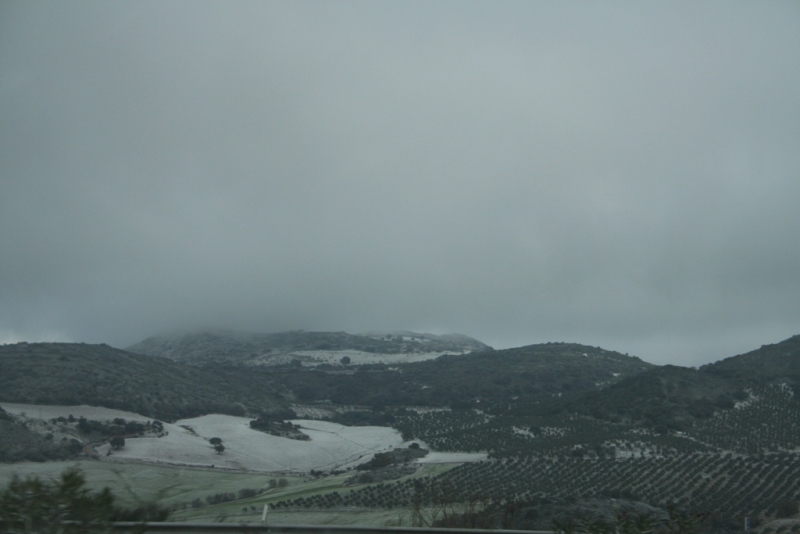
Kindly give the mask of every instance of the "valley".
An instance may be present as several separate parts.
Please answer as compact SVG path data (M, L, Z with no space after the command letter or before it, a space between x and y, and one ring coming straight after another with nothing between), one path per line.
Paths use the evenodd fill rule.
M548 531L555 522L589 514L613 519L619 513L666 515L671 508L702 515L704 531L737 532L747 516L753 528L766 533L800 530L797 509L800 492L800 405L796 393L800 380L800 336L696 369L651 365L637 358L594 347L556 342L513 349L440 354L435 358L398 362L394 345L359 362L319 358L260 365L204 358L190 365L162 355L141 355L108 347L76 344L21 344L0 346L0 456L0 484L15 474L53 476L67 465L80 465L93 488L107 485L132 505L157 500L171 509L171 521L258 521L266 503L272 520L280 523L391 525L455 524L459 522ZM299 348L286 351L295 358L307 351L330 355L331 346L308 349L308 343L326 339L324 333L291 334ZM204 334L199 334L206 353L223 352ZM385 342L398 343L411 336L382 335ZM195 340L183 337L180 346L194 346ZM124 446L113 445L113 436L124 437Z

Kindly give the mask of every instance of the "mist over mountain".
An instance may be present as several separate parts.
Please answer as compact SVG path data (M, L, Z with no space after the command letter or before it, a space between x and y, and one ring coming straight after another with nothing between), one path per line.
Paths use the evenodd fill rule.
M264 504L291 523L356 524L366 516L378 526L423 526L423 510L467 510L434 525L639 534L736 534L749 517L755 534L800 534L800 97L800 3L791 1L575 2L156 1L119 2L26 0L0 2L0 461L0 477L23 470L51 475L57 460L89 465L140 505L139 490L189 521L259 521Z
M65 341L130 346L153 332L216 326L245 331L362 331L465 332L498 349L563 340L612 348L655 363L698 366L798 332L800 320L800 158L800 129L798 8L796 2L476 2L463 9L458 2L168 2L28 2L3 2L0 20L0 110L0 342Z

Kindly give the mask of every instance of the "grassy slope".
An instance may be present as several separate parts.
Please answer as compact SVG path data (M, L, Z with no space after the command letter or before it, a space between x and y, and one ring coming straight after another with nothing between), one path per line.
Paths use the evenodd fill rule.
M344 480L350 477L351 473L317 479L294 476L256 474L184 467L144 466L140 464L81 461L77 462L63 462L0 464L0 486L5 486L14 474L21 476L35 475L47 479L56 477L67 467L76 466L84 471L89 489L111 488L121 505L137 506L156 501L164 506L171 507L219 493L237 492L244 488L258 489L267 487L270 479L282 476L290 482L286 488L274 489L256 497L198 508L190 508L174 512L170 519L174 521L213 522L225 517L227 522L259 522L264 503L334 491L347 492L351 487L342 487ZM398 524L398 519L408 525L407 512L403 510L359 510L333 509L329 510L313 510L269 511L269 522L277 524L351 524L380 526ZM430 465L423 468L412 477L436 475L451 469L452 465ZM244 507L249 508L247 513L241 512Z
M274 475L270 475L184 467L146 465L135 463L120 463L89 461L85 460L74 462L61 462L0 464L0 483L4 484L15 474L21 476L34 475L44 478L56 478L66 467L77 466L85 473L88 487L98 489L109 486L123 505L136 506L156 501L165 506L171 506L222 492L237 492L245 487L258 489L265 486ZM285 477L293 482L299 480L293 477Z

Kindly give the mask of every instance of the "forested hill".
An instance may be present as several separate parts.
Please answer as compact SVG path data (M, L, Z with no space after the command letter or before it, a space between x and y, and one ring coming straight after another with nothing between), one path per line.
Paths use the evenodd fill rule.
M355 404L377 406L434 406L523 412L550 400L596 390L655 367L637 358L589 346L565 343L547 343L517 348L440 357L434 360L410 364L390 366L383 365L363 366L351 371L337 370L332 368L304 369L291 366L277 367L270 371L282 383L293 390L301 402L329 400L337 404Z
M747 396L739 382L689 368L668 365L651 369L636 376L627 378L605 389L587 394L575 399L567 404L567 411L589 415L598 419L618 423L636 424L656 429L662 434L670 430L685 430L697 419L709 417L714 414L715 410L732 408L737 400L743 400Z
M756 350L695 369L667 365L653 368L632 378L627 378L601 391L591 392L568 403L567 411L586 414L602 420L640 424L665 432L669 430L686 430L697 420L709 418L717 411L733 408L735 403L747 399L749 390L785 384L792 391L800 391L800 336L795 336L777 344L765 345Z
M254 415L293 403L371 406L375 410L413 406L476 408L489 414L519 416L550 416L574 413L613 423L636 424L664 431L684 429L746 398L750 388L783 383L795 391L800 383L800 336L697 369L651 365L637 358L590 346L567 343L549 343L503 350L486 350L413 363L352 366L342 363L306 367L292 364L252 368L220 363L208 368L187 365L164 358L130 353L103 345L48 343L0 346L0 401L45 404L87 404L122 409L168 420L214 412Z
M67 343L21 343L10 345L0 345L0 401L20 403L68 405L86 404L125 410L168 421L209 413L244 414L245 410L258 411L277 406L281 399L282 387L269 382L268 377L221 369L207 370L179 364L165 359L135 354L102 345Z
M196 367L162 358L131 353L102 345L54 343L22 344L0 346L0 400L8 402L73 405L86 404L127 410L167 420L213 412L257 414L292 403L331 402L338 405L393 406L430 406L525 412L544 403L597 390L653 367L637 358L589 346L564 343L549 343L512 349L443 356L438 359L406 364L350 366L342 364L307 367L292 364L252 368L218 363L211 367Z
M800 334L778 343L765 345L758 349L744 354L731 357L701 367L700 371L722 377L741 381L745 383L767 383L784 382L798 390L797 386L800 386Z

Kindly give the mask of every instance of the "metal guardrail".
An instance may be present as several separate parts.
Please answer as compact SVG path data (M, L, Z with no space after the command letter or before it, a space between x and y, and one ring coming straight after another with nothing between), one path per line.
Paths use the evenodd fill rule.
M256 523L201 523L169 522L149 523L119 522L112 525L112 532L132 532L154 534L234 533L295 534L554 534L550 531L499 530L489 529L447 528L393 527L379 527L332 525L275 525Z

